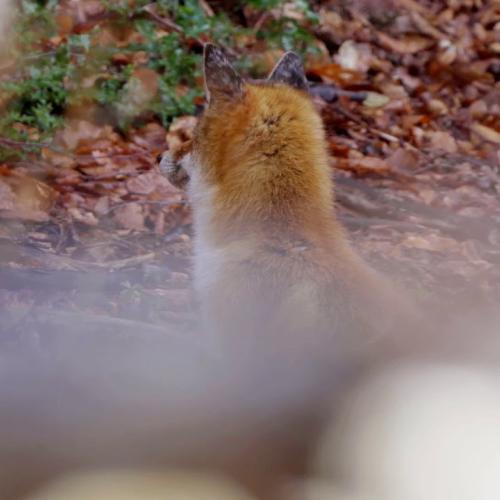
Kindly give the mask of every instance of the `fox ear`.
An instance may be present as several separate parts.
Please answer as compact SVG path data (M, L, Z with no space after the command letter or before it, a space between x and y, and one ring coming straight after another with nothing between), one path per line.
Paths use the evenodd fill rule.
M302 90L308 90L308 83L305 74L301 59L295 52L288 52L283 55L275 66L267 80L269 81L279 83L283 83Z
M204 77L207 100L209 103L214 99L233 99L241 97L244 91L243 80L232 66L223 51L213 44L207 43L204 47Z

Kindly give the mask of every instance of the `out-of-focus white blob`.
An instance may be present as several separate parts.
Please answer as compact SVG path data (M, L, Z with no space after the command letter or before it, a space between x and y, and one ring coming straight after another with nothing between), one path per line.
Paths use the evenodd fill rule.
M24 500L195 500L253 500L253 498L237 485L229 480L204 473L195 473L179 471L161 472L156 471L126 470L116 471L109 470L105 471L74 473L60 478Z
M351 493L349 497L331 495L330 499L413 500L490 500L500 498L500 377L498 373L477 367L441 365L410 365L391 368L363 385L349 397L340 418L329 428L321 441L315 464L316 471L323 478L332 478L337 486ZM321 500L329 497L318 493L306 500Z

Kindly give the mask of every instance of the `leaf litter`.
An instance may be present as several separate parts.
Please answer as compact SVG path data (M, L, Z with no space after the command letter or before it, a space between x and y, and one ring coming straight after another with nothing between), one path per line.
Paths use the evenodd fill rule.
M500 104L498 33L500 22L500 6L495 2L444 0L432 2L410 0L388 1L382 10L378 2L362 0L349 2L316 1L318 24L313 26L298 18L313 35L320 54L304 60L313 98L323 117L331 152L339 216L349 229L355 247L373 264L421 295L423 302L452 301L465 294L479 294L485 301L497 301L500 291ZM76 116L67 119L52 141L24 159L0 164L0 273L3 290L0 311L11 320L10 328L26 328L27 309L60 307L138 319L155 324L168 320L189 321L193 298L190 291L191 213L186 195L168 183L158 170L156 157L168 148L174 149L192 137L196 116L179 116L167 129L152 118L122 134L116 127ZM141 107L157 90L158 83L147 68L137 72L126 90L121 112L124 117L140 112ZM103 21L107 11L100 2L87 2L75 12L59 11L60 30L68 34ZM264 31L280 14L278 9L267 16L247 7L237 14ZM263 61L271 53L256 32L245 41L245 49ZM178 28L160 22L159 30ZM195 47L197 42L185 37L184 42Z

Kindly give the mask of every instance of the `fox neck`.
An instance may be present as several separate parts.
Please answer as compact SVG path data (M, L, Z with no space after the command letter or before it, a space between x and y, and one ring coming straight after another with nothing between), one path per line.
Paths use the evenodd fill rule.
M320 244L334 232L338 226L333 209L333 188L328 169L322 169L310 178L302 178L288 171L287 166L281 165L279 175L275 175L268 168L266 178L252 181L248 179L242 178L228 186L210 186L199 174L192 179L191 197L193 201L195 214L195 229L198 239L202 239L205 245L220 248L236 241L247 240L256 241L302 239Z

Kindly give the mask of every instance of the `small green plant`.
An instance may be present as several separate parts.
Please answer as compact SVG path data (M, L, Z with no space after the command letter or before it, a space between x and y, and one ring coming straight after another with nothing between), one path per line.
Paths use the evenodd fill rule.
M18 81L4 82L2 86L4 91L10 94L12 100L9 111L10 117L8 125L17 122L36 128L42 132L49 132L60 124L61 114L64 109L68 95L64 85L64 80L68 73L68 65L65 59L65 55L59 52L44 59L44 61L35 65L31 65L26 68L24 77Z
M275 48L281 48L285 50L293 50L300 53L305 56L309 54L314 54L316 49L313 43L314 37L311 33L308 28L317 24L319 20L318 16L311 6L309 1L305 0L295 0L292 2L285 2L281 0L251 0L247 3L254 7L265 12L273 9L278 15L265 25L265 29L259 31L258 36L267 41L268 45ZM295 15L290 15L290 12L285 9L285 3L288 9L292 9Z

